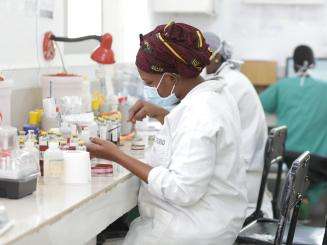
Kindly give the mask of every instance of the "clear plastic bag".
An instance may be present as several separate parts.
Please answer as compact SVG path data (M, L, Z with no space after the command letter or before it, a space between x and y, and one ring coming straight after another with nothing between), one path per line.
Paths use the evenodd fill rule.
M84 112L82 98L78 96L65 96L61 98L59 103L60 105L60 110L62 114L63 115L80 114Z
M4 127L0 127L0 152L4 150L4 151L9 150L15 149L17 146L17 129L13 127L7 126L2 126Z
M33 154L26 151L20 150L14 150L12 152L0 155L0 179L8 179L19 180L33 177L39 174L40 170L39 167L39 163Z
M135 64L125 63L119 63L121 64L116 64L115 68L115 72L113 78L112 77L115 94L125 96L132 97L143 98L143 82L140 77L136 68Z

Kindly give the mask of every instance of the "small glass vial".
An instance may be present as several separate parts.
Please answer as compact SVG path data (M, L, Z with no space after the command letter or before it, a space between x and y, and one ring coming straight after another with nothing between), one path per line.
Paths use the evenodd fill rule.
M99 138L103 140L107 140L108 127L106 123L102 121L99 124Z
M119 145L120 139L120 124L116 121L111 121L110 126L109 128L108 126L109 131L108 129L108 133L110 136L110 141L115 144L118 145Z
M84 141L80 140L78 143L78 145L77 150L80 151L86 151L87 149L85 144Z
M19 148L22 149L24 147L26 138L25 131L19 131L18 141L19 145Z

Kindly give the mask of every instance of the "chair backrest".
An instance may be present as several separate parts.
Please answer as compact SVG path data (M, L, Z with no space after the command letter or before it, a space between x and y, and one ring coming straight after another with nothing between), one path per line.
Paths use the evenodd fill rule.
M287 126L281 126L271 129L266 143L264 157L264 164L258 196L256 207L256 210L248 217L246 219L243 225L243 227L256 220L263 217L263 213L261 209L262 204L268 176L272 164L282 162L285 150L285 143L287 135Z
M272 129L269 134L268 137L265 149L264 164L263 172L259 191L257 204L256 208L256 212L260 212L261 208L267 181L270 170L272 164L278 163L282 161L285 151L285 143L287 135L287 127L285 126L281 126Z
M278 222L278 226L275 238L275 244L282 244L283 240L283 236L285 231L286 223L288 220L290 215L292 214L291 222L290 223L287 238L286 244L292 244L293 239L295 231L297 221L299 208L303 198L303 193L308 185L308 180L307 176L309 164L310 154L309 152L304 152L293 162L292 166L287 175L287 177L282 191L280 200L281 204L280 217Z
M325 231L322 245L323 245L327 244L327 214L325 217Z
M269 167L274 163L282 161L285 153L285 143L287 135L287 127L285 126L281 126L279 127L273 128L269 133L265 151L265 156L264 161L265 161L264 165L269 165Z

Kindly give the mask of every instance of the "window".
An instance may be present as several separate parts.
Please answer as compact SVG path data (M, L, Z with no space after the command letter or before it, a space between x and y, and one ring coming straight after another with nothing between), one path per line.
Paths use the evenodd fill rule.
M66 35L69 37L78 37L90 35L101 35L102 31L102 0L66 0ZM96 40L90 40L77 43L64 43L64 50L65 54L72 54L91 53L94 48L99 45Z

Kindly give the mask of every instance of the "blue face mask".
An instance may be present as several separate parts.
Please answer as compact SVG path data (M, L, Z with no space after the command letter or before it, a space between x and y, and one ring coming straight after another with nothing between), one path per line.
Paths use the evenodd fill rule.
M165 109L169 111L172 110L179 101L174 92L175 87L175 83L174 85L169 96L165 97L161 97L158 92L158 89L164 77L167 73L164 73L161 78L157 86L158 87L154 87L145 85L144 88L144 94L145 100L149 102L164 108Z

